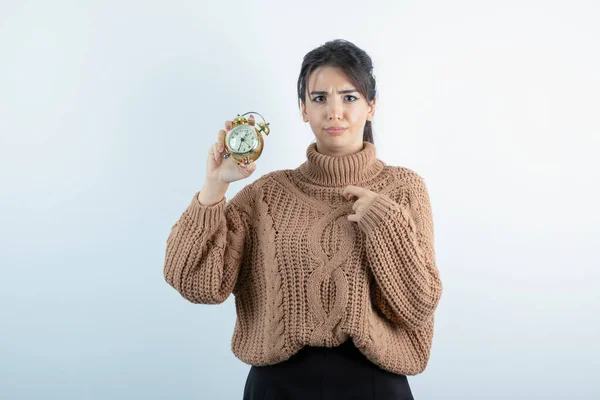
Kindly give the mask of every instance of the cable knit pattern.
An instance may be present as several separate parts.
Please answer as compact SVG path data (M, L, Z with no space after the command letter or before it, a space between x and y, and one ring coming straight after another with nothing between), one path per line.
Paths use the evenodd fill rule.
M259 236L265 239L261 244L261 248L263 255L261 264L265 268L266 280L266 285L267 319L265 325L265 338L263 351L266 355L266 363L275 362L284 349L285 341L284 331L285 327L283 318L284 312L283 305L284 299L283 295L282 282L275 254L275 231L273 227L273 222L268 211L268 206L261 197L256 205L256 213L257 217L254 221L256 230Z
M434 314L442 294L442 285L435 261L432 214L429 196L424 181L416 172L404 167L389 166L377 158L374 144L364 141L364 148L357 153L341 157L326 156L317 152L315 142L307 146L307 161L295 169L270 172L247 185L228 202L225 198L211 206L200 205L196 194L167 237L164 274L166 281L191 302L208 304L223 303L231 293L235 296L237 317L232 339L232 352L241 360L250 365L271 365L288 359L304 346L337 346L350 337L367 358L388 371L414 376L427 368L434 330ZM348 221L347 216L353 214L352 203L343 197L342 192L347 185L360 186L379 194L359 222Z

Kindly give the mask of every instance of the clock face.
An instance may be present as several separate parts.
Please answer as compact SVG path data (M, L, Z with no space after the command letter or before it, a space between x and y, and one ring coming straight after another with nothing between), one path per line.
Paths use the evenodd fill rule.
M233 128L230 132L228 142L228 146L233 152L238 153L245 153L250 152L256 148L259 143L259 139L254 127L247 125L240 125Z

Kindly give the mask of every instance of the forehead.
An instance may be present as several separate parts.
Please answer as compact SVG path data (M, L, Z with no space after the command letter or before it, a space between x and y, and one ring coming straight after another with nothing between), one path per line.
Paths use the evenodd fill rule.
M320 67L311 73L308 82L308 90L315 90L326 89L330 87L334 87L340 89L347 87L350 88L354 86L347 75L346 75L341 68L326 66L328 67Z

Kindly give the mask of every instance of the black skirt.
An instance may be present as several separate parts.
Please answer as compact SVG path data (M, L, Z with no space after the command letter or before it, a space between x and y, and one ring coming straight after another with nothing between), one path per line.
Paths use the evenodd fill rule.
M289 359L278 364L266 366L251 366L244 389L243 400L333 400L337 399L384 400L414 400L406 375L395 374L380 368L365 357L355 346L350 338L340 346L331 348L305 346Z

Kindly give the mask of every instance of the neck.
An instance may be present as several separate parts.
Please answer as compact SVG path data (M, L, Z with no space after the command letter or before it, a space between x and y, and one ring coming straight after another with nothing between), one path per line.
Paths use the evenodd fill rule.
M385 164L380 160L376 158L376 150L374 145L369 142L364 141L360 150L351 154L340 156L333 156L319 153L317 150L317 143L311 143L308 147L306 152L308 160L298 167L297 171L306 179L315 184L325 186L345 186L353 184L359 184L373 178L382 171Z

